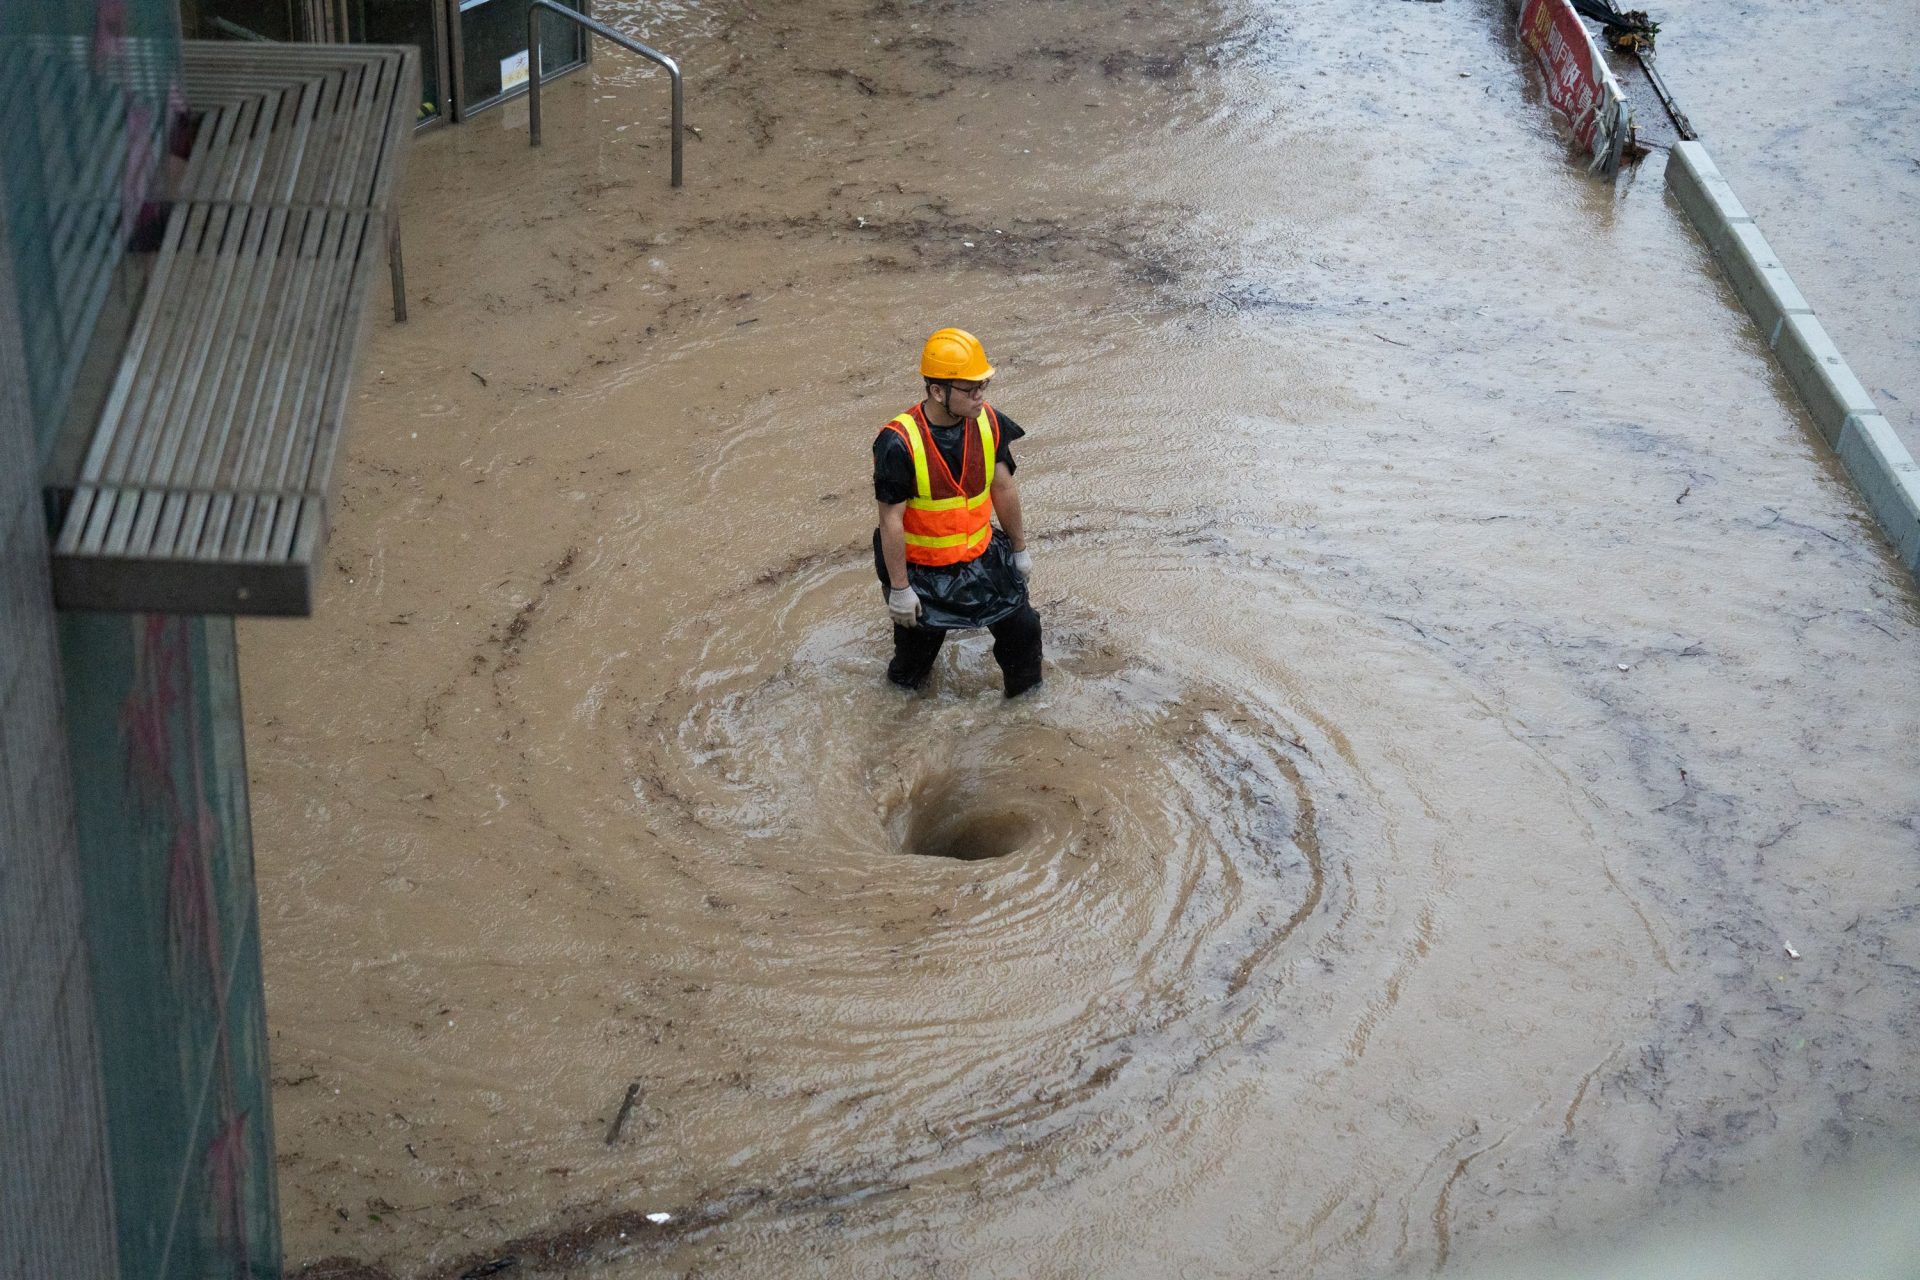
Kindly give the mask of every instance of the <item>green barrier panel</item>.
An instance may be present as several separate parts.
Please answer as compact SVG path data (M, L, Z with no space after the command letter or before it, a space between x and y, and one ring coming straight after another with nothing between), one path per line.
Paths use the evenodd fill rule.
M9 126L0 132L0 179L37 440L44 460L69 404L97 321L113 289L136 287L120 270L127 251L159 228L162 212L152 195L164 186L170 126L179 119L177 17L171 0L7 0L0 4L0 71L9 96Z
M78 833L122 1273L157 1280L280 1276L281 1266L257 912L232 619L76 613L60 619Z

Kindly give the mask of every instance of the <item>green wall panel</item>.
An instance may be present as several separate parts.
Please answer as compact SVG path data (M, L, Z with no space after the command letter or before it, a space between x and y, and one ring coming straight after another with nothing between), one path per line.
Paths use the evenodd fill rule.
M172 0L0 0L0 73L7 88L7 126L0 130L0 201L4 201L32 410L43 460L64 417L90 339L110 290L135 288L119 271L129 245L159 226L160 208L152 201L165 182L170 125L180 118L181 100L177 91L178 17Z
M279 1276L280 1260L262 984L233 627L230 619L98 614L61 617L76 813L123 1274L157 1279Z

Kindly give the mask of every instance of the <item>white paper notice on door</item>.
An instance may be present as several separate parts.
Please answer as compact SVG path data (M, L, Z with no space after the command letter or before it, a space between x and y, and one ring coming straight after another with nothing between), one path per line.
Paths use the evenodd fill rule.
M500 86L502 93L527 84L529 80L529 51L523 50L500 60Z

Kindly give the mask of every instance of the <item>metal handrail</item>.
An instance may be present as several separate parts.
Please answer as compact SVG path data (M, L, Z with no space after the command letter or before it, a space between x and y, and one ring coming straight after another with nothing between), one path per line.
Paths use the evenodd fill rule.
M672 100L671 185L676 188L682 185L683 92L681 72L677 63L670 57L554 0L531 0L528 15L528 43L530 67L530 145L537 147L541 142L541 80L540 13L543 9L557 13L599 35L665 68L670 75Z

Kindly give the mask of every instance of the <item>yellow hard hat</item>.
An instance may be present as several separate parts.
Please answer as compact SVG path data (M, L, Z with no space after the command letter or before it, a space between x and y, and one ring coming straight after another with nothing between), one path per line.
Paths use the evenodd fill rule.
M989 379L994 373L979 338L964 330L950 327L938 330L928 338L923 348L920 367L923 378L944 380L957 379L976 381Z

